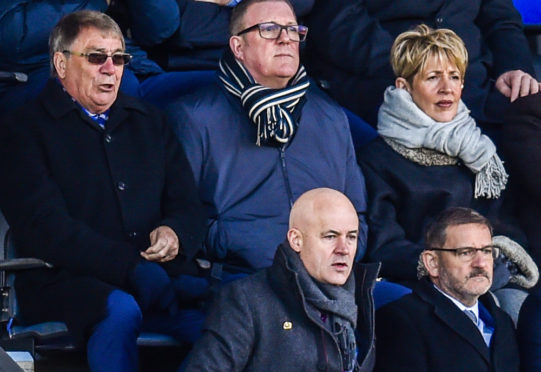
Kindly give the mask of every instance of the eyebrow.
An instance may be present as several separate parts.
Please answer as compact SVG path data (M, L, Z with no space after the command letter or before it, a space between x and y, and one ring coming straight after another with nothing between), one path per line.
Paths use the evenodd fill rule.
M445 72L442 70L429 70L424 73L428 74L433 73L439 74L443 74ZM458 69L450 70L449 73L460 73Z
M87 47L86 50L89 51L94 51L107 53L107 50L104 48L91 47ZM112 53L124 52L125 51L121 48L115 49Z
M273 20L269 21L260 22L257 24L268 23L275 23L281 25L282 25L282 24L276 21L271 21ZM286 26L289 25L298 25L298 21L291 21L285 24Z
M324 236L328 234L342 235L341 234L339 231L333 230L332 230L333 229L325 231L320 235ZM347 230L346 235L353 234L358 234L359 232L359 230L357 229L355 230L348 231Z

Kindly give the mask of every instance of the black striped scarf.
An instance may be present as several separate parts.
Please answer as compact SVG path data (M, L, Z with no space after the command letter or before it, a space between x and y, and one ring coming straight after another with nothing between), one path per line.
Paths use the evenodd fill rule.
M256 146L264 145L271 146L286 144L294 135L302 109L306 99L305 95L310 83L302 64L295 75L284 89L272 89L258 84L244 66L236 60L230 51L226 51L220 61L218 75L226 90L241 100L242 105L246 110L250 119L257 127L257 135Z

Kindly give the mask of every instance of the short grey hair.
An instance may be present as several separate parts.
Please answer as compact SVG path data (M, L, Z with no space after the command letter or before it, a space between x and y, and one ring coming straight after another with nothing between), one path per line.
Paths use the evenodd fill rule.
M294 7L289 0L243 0L232 11L230 20L229 29L230 36L234 36L241 31L243 26L242 23L245 15L247 11L250 6L257 3L270 2L282 2L287 4L291 9L296 18Z
M109 16L101 12L89 10L82 10L67 14L61 18L52 31L49 37L49 52L51 73L52 77L57 75L54 65L54 56L56 52L62 52L69 49L80 33L84 29L92 27L97 29L107 34L111 34L117 36L121 41L123 50L125 47L125 41L121 30L117 23Z
M420 279L423 277L428 276L429 274L427 269L426 266L425 266L422 258L423 254L424 251L419 255L417 265L417 278Z

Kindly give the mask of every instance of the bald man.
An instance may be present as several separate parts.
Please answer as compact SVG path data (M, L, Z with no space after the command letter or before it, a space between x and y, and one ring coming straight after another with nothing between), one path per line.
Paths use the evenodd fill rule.
M272 266L254 275L237 281L223 288L217 296L208 316L203 335L190 354L187 371L311 371L317 370L338 371L371 371L374 363L373 314L372 292L379 264L363 265L354 263L359 231L359 222L355 208L347 197L338 191L326 188L312 189L300 196L291 209L286 241L278 247Z

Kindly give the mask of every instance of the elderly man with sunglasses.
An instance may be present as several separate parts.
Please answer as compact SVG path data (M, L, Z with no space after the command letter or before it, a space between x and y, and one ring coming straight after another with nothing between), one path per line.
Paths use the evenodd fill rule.
M412 293L379 309L376 313L376 371L410 371L467 372L492 371L511 372L519 370L519 355L513 322L506 313L497 306L488 291L492 283L494 262L500 249L493 245L492 228L487 219L471 209L454 207L439 214L428 228L425 237L426 249L421 253L419 269L420 280Z
M251 271L270 266L277 248L287 231L289 210L297 198L307 190L319 187L327 187L343 192L352 202L359 215L360 223L358 257L364 255L367 229L364 214L366 208L364 179L357 165L347 119L342 109L317 88L309 79L299 60L300 43L305 40L308 29L298 24L290 2L286 0L243 0L232 12L229 47L221 60L216 83L192 95L180 99L167 109L193 169L200 196L207 210L209 230L205 246L208 258L216 263L214 272Z
M178 283L170 278L197 272L192 259L202 243L205 222L190 166L173 132L166 123L165 115L147 104L118 92L125 64L130 61L130 55L125 53L124 39L118 25L107 15L93 11L81 11L65 15L52 31L49 42L52 78L38 99L2 120L0 168L2 182L0 188L0 205L12 230L19 255L38 257L52 264L54 268L23 272L17 276L16 285L22 316L28 322L65 321L76 343L86 343L91 371L136 371L138 365L136 338L141 330L167 333L183 341L192 341L197 337L201 319L195 310L181 308L175 287Z

